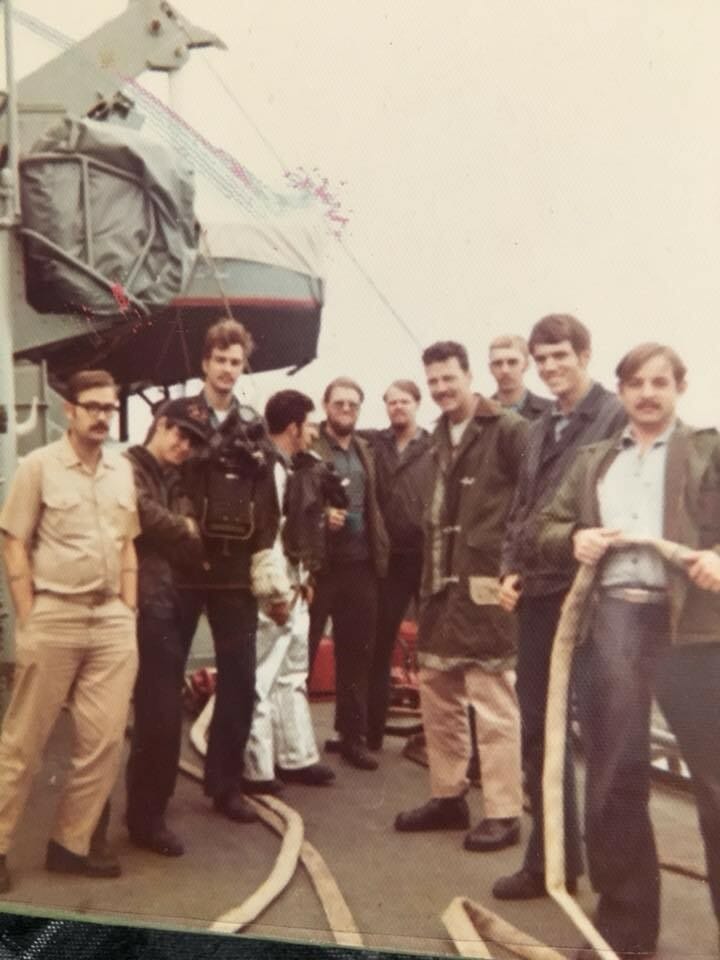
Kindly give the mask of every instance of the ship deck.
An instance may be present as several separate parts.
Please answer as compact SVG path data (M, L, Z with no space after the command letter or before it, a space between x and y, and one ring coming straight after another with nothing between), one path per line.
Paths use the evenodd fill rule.
M480 902L526 933L561 950L572 952L582 939L558 907L549 899L518 903L498 903L490 894L494 879L518 868L523 846L494 853L473 853L462 850L462 831L399 835L392 827L396 812L426 801L428 792L427 770L401 756L403 738L387 736L377 772L356 771L331 754L323 758L336 769L337 782L323 789L288 784L280 798L302 816L306 839L318 849L335 878L368 948L455 956L457 952L440 918L454 896L463 896ZM186 843L186 856L172 860L132 847L123 825L123 778L115 789L109 839L122 858L124 873L118 880L96 880L47 874L42 864L54 806L66 772L69 734L68 716L62 716L50 741L15 844L8 858L15 885L2 904L7 911L206 932L213 920L244 901L269 875L280 847L280 838L263 824L235 825L213 811L199 783L181 773L168 820ZM663 871L663 918L659 959L717 957L718 932L705 883L687 874L705 872L693 798L685 791L662 785L653 788L652 809L661 859L674 867ZM288 887L243 934L307 943L334 942L321 905L305 872L299 867ZM333 703L312 704L319 744L332 734ZM580 884L579 902L590 913L595 898L585 877ZM473 788L468 796L474 821L482 815L482 790ZM196 765L200 760L187 739L183 750ZM493 957L513 955L493 944Z

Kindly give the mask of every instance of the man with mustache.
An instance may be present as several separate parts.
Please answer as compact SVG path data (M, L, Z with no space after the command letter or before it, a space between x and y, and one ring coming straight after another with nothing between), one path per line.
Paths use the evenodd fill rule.
M626 354L616 368L620 397L630 422L610 438L584 448L552 501L541 516L540 552L553 564L574 560L597 569L593 601L579 635L575 669L577 699L586 761L586 845L591 883L599 894L595 925L619 957L635 959L654 956L659 931L660 873L649 810L650 710L654 694L675 735L691 774L705 850L709 888L716 917L720 918L720 710L720 437L715 429L696 430L677 420L677 404L686 387L686 368L674 349L657 343L643 343ZM623 543L623 538L666 538L688 547L682 570L665 563L652 548ZM584 960L599 956L585 948L576 955Z
M118 406L116 386L109 372L98 370L76 373L68 382L64 407L69 431L59 440L32 452L21 461L0 514L0 528L4 532L3 556L16 616L16 661L11 698L0 735L0 893L12 886L5 857L47 740L64 703L68 702L74 729L71 769L56 811L53 832L47 848L46 866L49 871L113 878L121 874L119 862L109 855L89 857L91 836L114 783L121 755L130 697L137 669L135 624L137 564L133 541L139 530L132 470L127 460L102 448Z
M576 571L574 562L554 566L541 560L537 553L538 517L569 470L580 446L608 437L625 423L626 417L618 398L591 379L588 368L591 352L591 334L581 322L568 314L551 314L536 322L530 334L530 350L539 374L556 400L530 427L527 448L503 543L501 604L510 612L517 606L519 630L518 644L517 689L522 719L523 766L533 821L522 869L497 881L492 894L500 899L526 899L545 896L542 783L546 702L551 650L562 603ZM565 809L566 875L572 890L582 869L571 751L567 753L564 785Z
M330 507L327 512L326 554L323 566L317 573L315 594L310 613L310 670L328 617L332 617L336 672L336 703L335 726L340 738L339 750L345 762L360 770L377 770L378 762L368 750L366 745L368 680L377 621L378 599L378 581L387 571L389 543L377 498L374 460L369 444L354 432L364 395L360 385L348 377L337 377L326 388L323 399L326 420L322 422L314 449L345 482L349 503L347 509Z
M500 544L524 449L527 425L520 416L473 392L467 351L459 342L443 341L426 348L423 357L429 391L442 413L432 437L430 495L424 518L424 550L418 644L421 705L429 762L432 798L424 805L398 814L394 826L400 831L467 829L470 815L465 796L468 788L469 728L466 703L475 706L485 816L465 838L465 849L481 851L497 850L518 843L522 808L520 722L514 675L516 636L514 616L499 606Z
M204 446L182 466L183 481L201 527L205 564L182 576L179 595L180 632L184 649L189 650L201 613L206 613L212 633L217 667L217 689L205 763L204 789L218 812L234 822L251 822L258 817L243 795L243 759L251 723L255 697L256 636L258 599L272 609L273 600L284 600L290 588L282 560L271 551L277 534L279 515L265 429L257 413L234 396L233 389L246 368L254 343L244 326L228 316L214 323L206 333L202 363L204 387L194 401L208 434Z

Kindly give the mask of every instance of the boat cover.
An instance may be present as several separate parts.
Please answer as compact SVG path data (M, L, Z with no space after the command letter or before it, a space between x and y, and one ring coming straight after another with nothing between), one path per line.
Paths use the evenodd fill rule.
M28 302L41 312L80 312L87 315L125 315L131 309L142 314L165 305L184 290L192 270L197 251L198 233L194 212L194 180L192 170L169 147L122 126L68 116L39 140L21 163L21 194Z

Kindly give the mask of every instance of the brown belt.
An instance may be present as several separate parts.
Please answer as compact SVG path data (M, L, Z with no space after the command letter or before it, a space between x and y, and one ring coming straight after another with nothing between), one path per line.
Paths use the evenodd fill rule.
M641 604L651 604L666 603L668 598L667 593L664 589L657 589L637 587L603 587L601 591L602 596L614 599L619 599L627 602Z

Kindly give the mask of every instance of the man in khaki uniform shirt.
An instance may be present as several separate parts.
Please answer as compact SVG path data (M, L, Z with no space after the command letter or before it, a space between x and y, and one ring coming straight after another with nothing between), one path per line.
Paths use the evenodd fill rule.
M0 893L11 888L5 855L28 795L43 749L63 704L68 701L74 729L71 769L59 801L45 866L50 870L96 876L118 876L120 866L114 858L88 858L90 839L117 775L129 703L137 667L135 620L137 565L133 541L139 530L132 470L126 458L103 451L108 425L117 408L116 386L106 371L84 371L69 381L65 409L70 429L62 439L32 452L20 463L0 514L0 528L4 533L3 555L16 615L16 661L11 699L0 734Z

